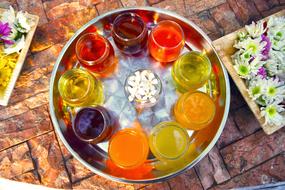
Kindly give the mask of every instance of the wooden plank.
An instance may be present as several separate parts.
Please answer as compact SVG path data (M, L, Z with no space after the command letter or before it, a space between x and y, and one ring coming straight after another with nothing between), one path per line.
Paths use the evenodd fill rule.
M235 70L233 66L232 58L231 57L236 51L237 50L233 47L236 37L237 39L237 33L241 31L245 31L245 27L218 39L213 42L214 46L220 57L224 65L231 76L233 80L237 86L245 100L257 119L266 134L271 134L281 128L283 126L276 126L266 125L264 124L265 120L261 115L261 113L259 107L249 96L247 89L247 87L243 79L241 79ZM283 10L271 16L284 16L285 14L285 10ZM262 20L266 21L270 18L268 17L267 17Z
M25 47L22 49L18 58L18 60L11 76L11 78L8 85L7 86L4 93L1 95L0 96L0 105L5 106L7 106L8 102L14 88L16 82L20 73L26 57L31 43L39 21L39 17L35 15L29 14L28 13L28 17L34 24L31 28L31 30L27 33L25 41ZM4 9L0 9L0 14L4 12L6 10Z

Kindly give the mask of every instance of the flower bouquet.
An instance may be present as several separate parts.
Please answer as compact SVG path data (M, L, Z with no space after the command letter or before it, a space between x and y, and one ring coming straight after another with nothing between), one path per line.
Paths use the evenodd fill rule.
M232 57L234 68L240 77L244 79L248 88L249 96L260 106L261 114L265 119L265 124L277 126L285 126L285 111L284 107L285 95L285 86L284 82L285 76L285 17L275 17L271 16L267 22L261 21L245 26L246 32L239 32L237 40L235 42L234 47L238 50Z
M254 22L237 31L227 35L217 40L213 43L224 64L235 83L239 89L242 95L264 130L268 135L285 126L285 44L285 9L279 12L258 22Z
M38 17L33 15L20 11L16 13L12 7L9 8L11 9L7 10L0 9L0 105L7 105L10 96L21 69L35 30L36 26L38 22Z

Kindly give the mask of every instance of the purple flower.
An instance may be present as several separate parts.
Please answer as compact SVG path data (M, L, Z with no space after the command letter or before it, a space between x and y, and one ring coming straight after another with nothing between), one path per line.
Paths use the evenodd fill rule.
M265 79L267 77L267 73L264 67L260 67L258 70L257 75L261 76L262 79Z
M9 36L11 32L11 28L10 28L8 23L2 23L0 20L0 42L3 41L4 43L11 44L12 42L12 41L5 39L5 38Z
M263 55L262 61L264 61L268 59L269 58L269 54L271 46L271 44L270 40L266 35L262 34L262 41L260 42L266 42L266 45L262 51L262 55Z

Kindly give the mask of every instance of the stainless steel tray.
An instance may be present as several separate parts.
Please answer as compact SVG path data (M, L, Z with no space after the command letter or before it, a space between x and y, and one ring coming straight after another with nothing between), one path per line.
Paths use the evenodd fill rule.
M230 99L230 88L227 73L220 60L213 46L211 41L203 31L192 22L172 12L150 7L141 7L139 8L127 8L115 10L95 18L78 30L65 46L58 58L53 70L50 85L50 113L56 132L66 147L76 159L78 159L82 164L95 173L112 180L129 183L148 183L159 182L175 176L192 167L208 153L214 145L220 136L225 124L228 114ZM186 41L186 46L182 53L193 50L202 51L206 52L212 64L213 72L211 77L207 84L199 90L209 93L215 101L217 108L216 116L211 126L196 132L188 130L192 142L195 146L196 155L191 159L175 170L159 170L153 169L151 175L147 175L138 179L134 179L131 177L124 177L110 172L106 168L108 142L101 143L96 146L78 141L72 132L70 119L66 109L62 104L58 90L58 81L63 72L74 67L78 67L78 62L75 55L75 44L79 36L87 30L94 29L99 33L108 38L111 42L114 48L119 61L119 66L117 71L110 77L103 80L105 100L104 106L115 112L119 120L121 128L130 127L131 121L137 117L134 108L126 100L122 86L128 74L132 71L143 68L149 68L155 71L161 78L163 85L163 92L159 103L154 107L146 110L140 114L139 119L147 133L159 121L169 120L173 119L171 112L173 104L179 96L176 92L171 80L170 69L171 65L162 67L149 56L147 52L141 55L133 57L122 55L116 48L110 35L110 28L115 17L125 11L134 12L140 15L147 23L148 28L151 29L157 22L167 19L172 20L180 24L185 33ZM147 163L154 164L157 160L150 155Z

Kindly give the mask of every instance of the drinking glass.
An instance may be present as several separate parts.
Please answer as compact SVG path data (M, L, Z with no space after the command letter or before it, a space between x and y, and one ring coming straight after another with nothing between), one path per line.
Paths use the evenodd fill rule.
M184 33L183 30L180 25L173 21L167 20L158 23L156 27L151 31L150 36L148 42L148 48L151 55L154 59L160 62L171 62L176 60L180 54L184 46L185 41L184 37Z
M112 36L117 47L124 53L130 55L136 54L144 50L147 43L147 39L148 35L146 25L143 20L140 16L134 13L123 13L116 17L113 23L112 32Z

